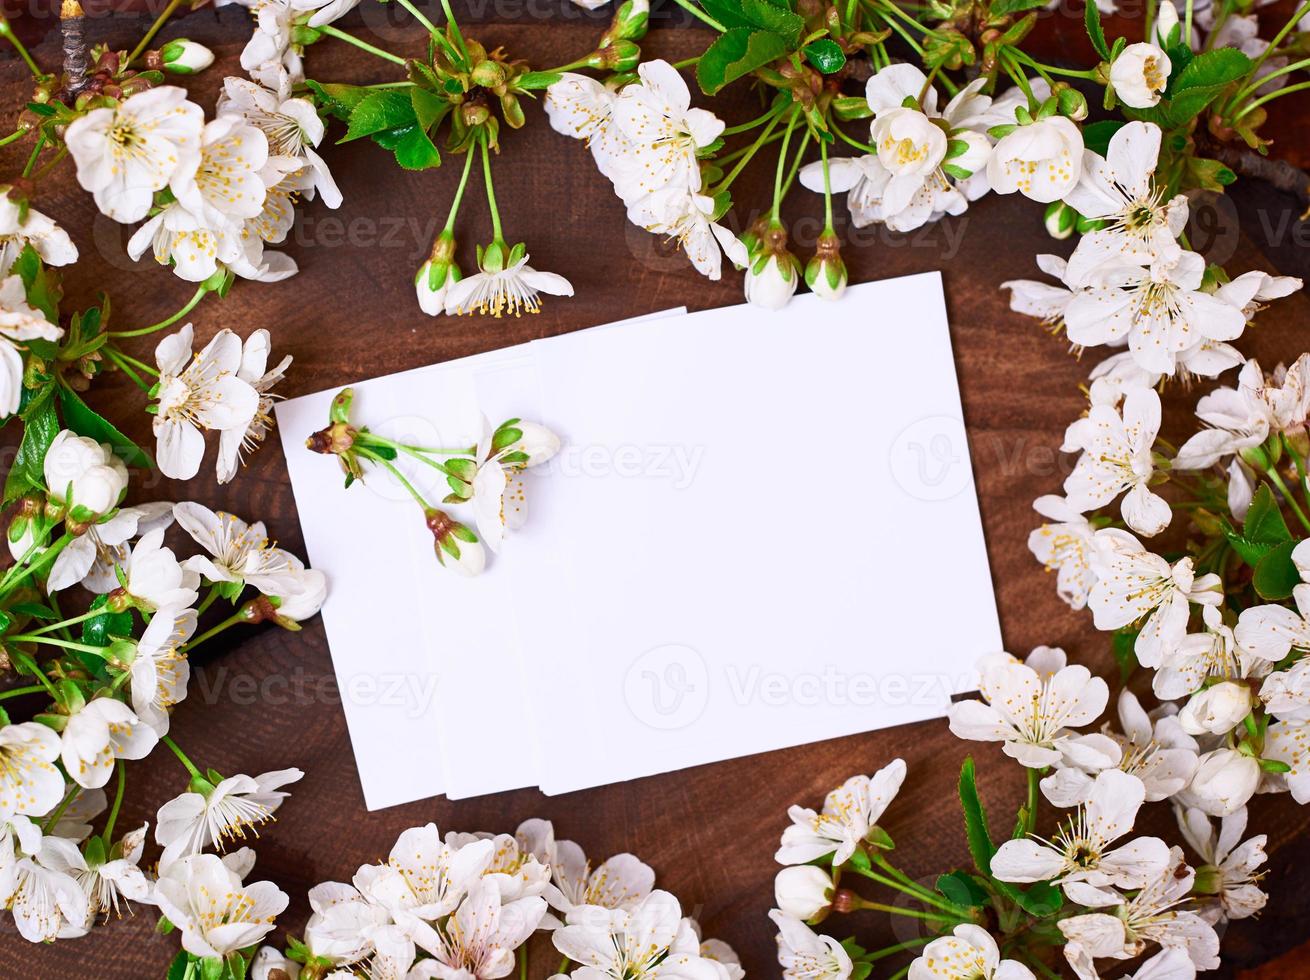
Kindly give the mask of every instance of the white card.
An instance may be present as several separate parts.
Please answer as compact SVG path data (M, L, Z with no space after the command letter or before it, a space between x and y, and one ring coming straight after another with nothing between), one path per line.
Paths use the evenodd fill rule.
M440 567L417 505L399 483L383 472L371 471L361 487L346 489L336 459L311 453L303 445L309 434L326 426L334 389L278 403L277 417L310 562L329 576L329 597L323 608L324 622L366 802L370 810L444 793L455 798L536 784L535 731L517 651L518 624L510 612L509 556L491 556L484 574L467 580ZM411 445L456 447L474 444L480 432L480 411L496 424L510 417L537 417L539 389L529 343L355 384L354 422ZM439 471L402 456L395 465L435 507L449 491ZM679 308L651 315L660 318L686 312Z
M543 791L555 793L941 716L953 694L976 686L976 658L1002 646L965 436L939 275L930 274L852 287L838 306L804 294L776 314L742 306L601 333L563 336L536 344L546 424L561 433L566 448L533 487L530 517L563 548L563 570L547 576L521 566L510 573L517 588L534 574L537 606L523 608L539 626L520 648L537 703L551 706L539 729Z

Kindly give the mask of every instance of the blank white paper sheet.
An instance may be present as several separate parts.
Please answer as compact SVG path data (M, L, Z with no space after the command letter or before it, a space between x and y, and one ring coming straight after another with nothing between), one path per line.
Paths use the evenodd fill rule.
M534 785L560 793L944 715L953 694L976 688L975 662L1002 647L938 274L853 286L838 305L804 294L776 314L745 306L631 322L570 334L358 385L355 418L383 431L460 435L483 410L494 423L516 416L539 420L562 436L561 454L528 477L528 518L476 580L460 579L438 565L416 506L377 477L346 492L334 476L335 461L303 449L305 436L325 424L332 391L283 402L277 412L311 564L327 572L331 589L323 614L367 803L371 809L443 792L454 798ZM387 675L393 698L354 697L348 685Z

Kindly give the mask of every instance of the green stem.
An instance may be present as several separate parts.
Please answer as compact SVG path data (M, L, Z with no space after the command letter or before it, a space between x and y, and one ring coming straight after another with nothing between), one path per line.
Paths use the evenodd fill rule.
M711 196L728 189L756 154L771 139L770 135L782 117L780 113L773 117L750 146L739 152L740 157L731 170L715 188ZM724 157L725 161L731 157Z
M695 57L691 57L674 63L673 66L676 70L680 70L698 65L701 59L701 55Z
M239 610L207 631L194 638L179 648L178 653L187 652L204 642L234 625L245 621L245 615Z
M384 60L401 65L406 63L405 59L368 43L331 25L325 25L316 29L321 33L346 42L364 51Z
M778 223L782 193L783 174L785 169L789 142L799 114L799 107L794 105L787 119L787 128L784 134L776 165L771 220L774 224Z
M68 791L58 807L51 813L42 827L42 832L47 835L63 816L80 791L80 785L72 783Z
M1310 88L1310 82L1303 82L1287 86L1265 95L1248 103L1234 119L1238 120L1262 105L1282 96L1292 94Z
M1076 70L1062 68L1039 62L1018 48L1005 48L1008 53L1025 64L1044 74L1050 74L1085 79L1095 79L1095 72L1090 70Z
M130 65L143 53L147 50L148 45L163 25L181 5L182 0L171 0L148 29L136 46L128 56L124 64Z
M777 117L785 108L788 103L780 102L761 115L746 123L727 128L720 135L725 138L752 130L764 124Z
M503 242L503 238L500 215L498 209L491 172L489 142L488 136L484 132L481 145L484 179L493 227L494 241Z
M568 956L564 956L561 960L556 972L559 975L565 974L571 962L570 958Z
M448 25L454 36L457 45L467 64L469 56L466 43L452 10L450 5L449 0L440 0Z
M153 386L145 382L128 363L124 355L107 344L102 349L107 357L142 390L148 393Z
M966 916L967 912L940 896L934 893L892 865L881 856L876 856L874 860L878 867L887 872L896 881L889 881L882 877L871 879L900 890L916 898L924 904L932 905L951 915Z
M883 912L889 914L913 918L925 921L947 923L954 925L962 921L959 917L942 915L937 913L903 908L858 898L856 907L860 909Z
M0 13L0 35L4 36L16 50L36 80L43 80L46 76L40 69L23 43L13 32L12 27L6 18Z
M45 135L41 132L27 160L22 173L23 178L30 177L32 170L35 165L41 151L44 147L45 143Z
M1243 101L1273 79L1300 70L1310 67L1310 57L1290 64L1283 68L1275 70L1260 78L1254 80L1238 92L1232 101L1234 105Z
M797 176L810 141L814 137L812 132L808 128L795 155L782 189L782 198L784 199L788 196Z
M444 228L445 232L452 232L454 227L458 211L460 207L472 166L474 156L471 150L466 153L466 161Z
M73 534L66 532L31 564L17 564L9 569L0 581L0 596L7 595L13 587L27 577L44 569L73 539ZM34 545L24 556L24 563L38 546Z
M0 146L4 146L14 142L24 136L28 134L31 130L20 129L0 140Z
M32 181L39 181L49 174L68 154L67 146L60 146L53 157L36 172L32 176Z
M937 937L930 936L911 939L891 946L885 947L865 955L862 959L872 962L892 956L904 951L917 948L930 942Z
M1275 36L1263 52L1253 60L1252 72L1258 69L1264 62L1279 46L1292 30L1298 26L1301 19L1310 13L1310 2L1306 2L1299 7L1289 20Z
M198 617L208 609L219 596L218 585L212 585L208 593L196 609L196 616Z
M824 182L825 228L825 232L829 234L833 233L833 209L828 156L826 141L820 140L820 145Z
M527 945L526 943L519 948L518 953L519 976L520 980L527 980L528 974L528 964Z
M116 337L133 337L146 335L170 326L188 314L210 290L207 284L202 284L184 306L173 315L151 326L127 331L110 331L107 336Z
M848 135L839 126L833 126L832 130L838 137L849 145L867 154L873 155L877 156L877 150L873 146L861 142Z
M200 771L174 741L170 736L165 735L161 737L160 741L169 748L191 775L193 778L204 779L204 775Z
M42 692L47 690L45 686L41 684L37 684L18 688L14 688L0 693L0 700Z
M39 629L30 631L30 635L39 635L56 631L79 623L103 614L104 609L95 609L75 617L45 626Z
M403 474L388 460L366 449L359 449L358 454L384 467L409 493L425 512L433 509L423 496Z
M1027 795L1025 825L1025 835L1031 835L1035 828L1038 803L1038 795L1040 771L1032 768L1027 768Z
M124 760L120 759L116 761L117 777L117 786L114 801L101 836L107 849L112 841L112 835L124 796L126 777L126 768Z
M1276 468L1271 466L1267 469L1266 473L1283 495L1289 506L1305 528L1310 532L1310 521L1281 477L1278 473Z
M1190 45L1191 42L1194 10L1194 0L1186 0L1183 31L1181 36L1183 45Z
M102 657L104 656L105 647L80 643L59 638L34 634L11 634L4 639L15 642L28 642L49 645L91 654Z
M727 28L700 8L700 7L690 0L675 0L676 3L697 18L722 33L726 32Z
M421 23L430 34L435 35L439 33L439 29L409 0L397 0L397 2Z

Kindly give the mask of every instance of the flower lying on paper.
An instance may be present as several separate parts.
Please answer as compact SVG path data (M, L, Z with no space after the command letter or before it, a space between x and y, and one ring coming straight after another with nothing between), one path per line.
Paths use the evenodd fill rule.
M306 444L311 451L336 456L346 476L346 487L370 473L398 482L421 509L426 526L432 534L437 562L467 577L479 574L486 568L486 548L500 552L507 533L522 527L527 518L528 470L550 461L560 450L560 438L540 424L512 418L493 428L484 416L477 444L466 448L439 448L415 446L397 442L350 421L354 392L345 388L333 398L327 427L310 436ZM447 510L431 502L433 491L419 488L434 470L443 477L446 494L439 503L469 510L476 532ZM407 465L413 459L428 465L415 469Z

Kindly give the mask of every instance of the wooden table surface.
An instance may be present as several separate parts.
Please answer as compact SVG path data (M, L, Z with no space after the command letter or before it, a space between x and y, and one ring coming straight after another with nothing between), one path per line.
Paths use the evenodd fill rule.
M899 755L909 762L909 779L884 820L903 868L926 879L968 860L953 788L965 754L978 758L985 801L998 814L1013 811L1021 795L1022 770L985 745L957 741L939 720L552 798L528 790L456 802L436 799L374 813L365 810L321 623L316 618L298 635L267 627L231 632L196 660L189 697L176 711L172 732L196 761L232 774L298 766L307 773L273 823L261 830L255 878L271 878L292 897L281 926L299 932L308 913L305 891L320 880L348 880L359 864L384 859L399 831L430 820L444 829L510 831L527 817L543 816L597 859L626 849L646 860L706 931L735 945L752 976L777 975L771 922L773 854L791 802L819 805L825 792L851 774L872 771ZM296 357L281 393L291 396L677 305L698 309L742 302L739 275L708 283L653 237L625 223L622 208L579 144L554 135L532 106L527 129L507 135L497 183L509 237L528 241L536 266L567 273L577 293L521 320L427 319L416 308L411 282L458 177L457 167L408 175L367 142L327 148L326 156L346 197L342 208L304 207L289 249L303 271L281 286L239 282L225 300L208 300L192 315L200 341L221 328L271 328L276 352ZM1107 638L1057 600L1052 582L1025 548L1035 496L1057 490L1072 461L1057 453L1063 427L1085 407L1078 385L1099 357L1071 358L1065 344L1009 310L1000 281L1035 275L1034 254L1068 248L1045 237L1039 205L992 195L959 216L905 236L869 228L843 250L854 282L943 269L979 496L1007 648L1020 655L1036 644L1057 644L1111 678ZM1310 854L1310 813L1286 796L1256 798L1251 829L1270 834L1267 912L1227 930L1222 976L1299 977L1310 884L1300 871ZM96 213L67 168L40 190L37 205L70 230L83 255L65 283L69 304L92 304L96 290L109 286L118 328L153 323L180 307L193 289L150 261L134 266L122 249L130 232ZM155 917L148 909L80 940L37 949L20 940L6 916L0 934L0 976L29 978L161 976L178 942L152 933ZM1235 274L1254 267L1306 277L1310 264L1290 198L1250 183L1205 211L1215 259ZM142 474L136 499L193 499L267 523L280 544L303 555L303 541L276 437L231 484L217 488L206 475L186 485ZM565 62L590 45L602 23L563 1L499 0L499 20L478 28L477 36L546 65ZM221 63L187 85L207 110L249 33L247 12L231 7L195 12L167 26L162 37L188 36L217 50ZM1269 365L1305 350L1306 299L1299 295L1275 305L1241 344ZM184 773L161 751L150 765L133 765L122 827L144 819L185 785ZM330 40L309 51L310 77L365 82L393 79L392 67ZM114 377L94 387L88 399L144 444L151 441L139 391ZM373 5L345 22L400 53L419 53L424 41L412 25ZM895 941L886 915L865 913L833 924L869 945ZM666 27L651 34L648 50L674 59L698 52L704 37ZM914 370L896 359L897 337L915 324L873 321L867 328L886 334L886 361L868 364L871 387L886 372ZM737 183L740 228L766 201L770 167ZM142 21L119 17L93 21L90 34L124 47L140 35ZM804 253L818 227L816 197L787 205ZM6 114L25 99L23 75L8 54L0 70ZM474 194L461 237L469 247L490 232ZM749 118L756 105L744 89L719 110L733 122ZM1148 822L1178 839L1165 806L1152 807ZM53 35L34 48L39 61L54 63ZM9 148L0 173L17 173L22 160ZM870 624L892 614L869 595ZM541 976L556 957L544 949L534 961ZM1172 420L1187 417L1175 392Z

